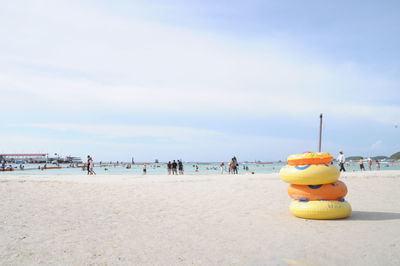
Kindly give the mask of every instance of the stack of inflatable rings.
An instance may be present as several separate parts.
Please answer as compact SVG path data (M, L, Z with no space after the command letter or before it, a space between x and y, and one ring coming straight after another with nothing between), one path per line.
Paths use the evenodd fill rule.
M345 184L338 180L340 173L337 167L331 164L333 158L329 153L323 152L313 153L315 152L309 152L305 153L292 155L288 156L288 165L282 168L279 174L282 180L290 184L288 191L289 196L294 199L290 206L290 211L297 217L308 219L338 219L348 217L352 211L350 204L343 199L347 193L347 188Z

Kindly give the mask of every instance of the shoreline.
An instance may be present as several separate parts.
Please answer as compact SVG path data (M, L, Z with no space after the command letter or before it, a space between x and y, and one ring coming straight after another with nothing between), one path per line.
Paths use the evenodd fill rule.
M175 180L187 180L196 179L204 177L213 177L233 179L236 178L243 178L247 179L253 177L259 177L272 178L278 180L280 180L278 173L274 172L275 173L253 173L255 174L248 173L230 174L226 173L224 174L202 173L178 175L158 174L134 175L136 174L108 174L100 173L95 175L79 174L56 174L52 175L48 174L43 175L35 174L0 174L0 182L8 180L9 181L16 180L35 181L43 180L47 181L58 180L82 182L95 183L95 182L108 181L111 183L117 181L131 181L139 179L158 181ZM354 176L358 178L369 178L374 177L389 178L400 177L400 170L374 170L368 171L351 171L341 172L340 179L343 179Z

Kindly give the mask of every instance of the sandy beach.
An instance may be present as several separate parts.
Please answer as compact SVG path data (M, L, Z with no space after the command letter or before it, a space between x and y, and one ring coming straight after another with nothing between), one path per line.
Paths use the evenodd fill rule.
M328 221L306 220L294 217L289 211L290 198L287 194L288 185L280 180L277 174L243 175L155 176L55 176L0 175L0 265L7 265L400 265L400 171L353 172L342 174L341 179L348 185L349 193L346 198L352 206L353 214L349 219Z

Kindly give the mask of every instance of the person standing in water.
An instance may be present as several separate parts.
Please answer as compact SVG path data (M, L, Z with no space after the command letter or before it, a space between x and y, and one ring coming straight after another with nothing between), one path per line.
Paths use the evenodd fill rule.
M220 167L221 170L221 174L223 174L225 170L225 163L223 162L221 162Z
M234 174L235 172L234 168L235 170L235 163L233 159L232 158L229 164L229 174Z
M177 175L178 174L177 171L177 164L175 160L173 160L172 165L172 173L173 175Z
M372 169L372 163L373 163L371 158L369 158L368 161L368 167L371 172Z
M90 171L92 175L96 175L95 171L94 170L94 162L92 158L91 157Z
M88 167L87 165L88 169L88 175L96 175L95 171L94 170L94 162L91 156L89 154L88 157Z
M238 169L239 165L236 157L234 156L232 159L234 163L234 174L238 174Z
M339 163L340 168L340 172L343 171L345 172L346 171L344 167L345 161L345 157L343 152L341 150L337 159L337 160Z
M168 175L171 175L172 171L172 165L170 160L167 165L168 173Z
M178 166L179 174L182 175L184 174L183 169L183 165L182 161L178 160Z
M87 162L86 166L87 170L87 175L90 175L90 166L91 158L89 154L87 157Z
M380 170L380 164L379 160L376 160L376 169L379 170Z
M147 172L146 165L144 165L143 170L143 175L146 175Z
M365 168L363 163L363 159L361 156L361 159L359 161L360 171L365 171Z

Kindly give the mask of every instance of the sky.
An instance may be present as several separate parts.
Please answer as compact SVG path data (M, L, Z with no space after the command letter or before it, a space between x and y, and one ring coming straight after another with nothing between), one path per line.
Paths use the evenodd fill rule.
M133 156L136 161L145 161L181 159L185 161L226 161L235 156L241 161L270 161L283 160L290 154L318 150L319 114L323 114L322 150L336 155L341 150L346 154L363 156L390 155L400 150L400 54L397 49L400 45L400 3L396 1L291 1L159 0L137 1L132 0L8 1L0 0L0 139L0 153L45 153L86 157L89 153L97 161L130 161Z

